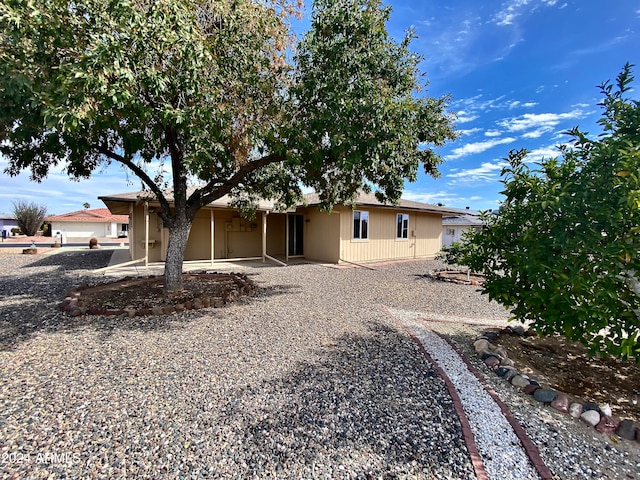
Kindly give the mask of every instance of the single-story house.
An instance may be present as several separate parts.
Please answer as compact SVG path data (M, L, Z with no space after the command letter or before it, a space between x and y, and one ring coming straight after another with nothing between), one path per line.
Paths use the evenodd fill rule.
M476 230L481 229L484 224L478 215L468 214L467 215L453 216L443 216L442 221L442 247L449 246L453 243L459 241L465 231L472 229Z
M261 202L253 220L242 219L239 211L230 207L226 196L202 208L194 220L185 252L185 261L219 261L233 259L279 259L286 262L290 257L303 257L310 260L332 263L351 262L355 263L418 258L433 258L441 249L442 216L462 213L462 211L402 199L397 206L382 204L372 194L361 194L353 206L337 205L331 213L320 211L318 195L307 194L304 203L285 212L275 211L273 203ZM149 262L165 261L169 234L158 214L160 207L155 199L143 200L139 191L99 197L114 215L129 215L129 246L132 260L145 259Z
M17 222L13 215L5 213L0 213L0 235L2 234L2 230L6 232L5 236L7 237L11 235L11 229L18 228Z
M119 237L126 236L128 231L129 221L128 215L123 215L113 214L106 208L99 208L97 209L86 209L58 215L47 216L44 220L51 225L51 235L55 237L61 235L65 238L73 238L110 237L114 238Z

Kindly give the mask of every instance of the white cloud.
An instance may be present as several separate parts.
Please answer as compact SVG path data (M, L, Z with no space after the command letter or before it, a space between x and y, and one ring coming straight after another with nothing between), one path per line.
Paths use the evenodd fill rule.
M531 138L529 139L537 138L541 137L541 136L549 131L549 129L545 128L541 128L526 133L521 136L524 138Z
M459 203L460 196L454 193L445 191L433 192L414 192L405 190L402 196L405 199L413 201L431 204L436 204L441 203L445 205L450 205L455 203Z
M437 192L417 192L405 190L402 196L405 199L434 205L439 204L455 208L464 208L468 206L475 210L480 208L473 203L481 202L485 198L477 195L467 197L456 192L451 192L442 190ZM486 204L492 204L498 202L491 201Z
M506 26L514 24L516 19L524 13L527 6L531 4L531 12L542 6L546 6L550 7L556 4L558 0L510 0L502 4L501 9L495 13L492 19L494 23L500 26Z
M503 119L496 123L510 132L520 132L530 130L531 131L522 135L528 138L536 138L545 133L551 131L563 121L567 120L580 119L585 117L584 110L576 109L570 112L561 113L524 114L518 117L514 117Z
M471 128L473 129L468 129L458 130L458 132L461 136L470 135L477 133L482 130L479 128Z
M461 111L457 113L457 117L456 122L459 123L468 123L473 121L477 119L479 115L468 114L470 113L463 111Z
M496 137L502 135L502 132L497 130L487 130L484 134L485 136L490 137Z
M463 183L467 184L472 183L484 183L497 181L503 168L509 164L503 161L500 161L496 163L484 162L478 167L459 171L455 173L446 174L446 177L455 179L449 184L458 184Z
M557 147L553 146L546 147L542 147L529 151L527 157L527 162L538 162L544 159L554 158L559 156L559 152Z
M484 141L482 142L470 143L458 148L454 149L453 152L445 157L448 160L457 159L468 155L481 153L490 149L498 145L510 143L517 139L510 137Z

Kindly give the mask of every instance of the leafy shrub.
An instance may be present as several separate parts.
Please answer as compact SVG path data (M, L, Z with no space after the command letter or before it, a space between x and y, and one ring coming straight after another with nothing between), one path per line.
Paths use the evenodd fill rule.
M47 214L46 206L36 204L35 202L27 202L23 200L12 202L13 206L13 214L18 226L25 235L32 236L36 234L43 222Z
M608 81L601 85L604 112L599 122L605 132L594 140L576 128L566 133L571 137L570 146L559 147L562 158L545 159L533 170L525 163L527 151L511 151L502 173L505 199L497 215L485 215L486 228L477 232L468 232L463 241L444 252L446 261L467 266L486 275L482 293L510 308L514 317L523 322L530 322L533 329L544 334L558 333L587 345L592 353L609 354L624 358L635 358L640 363L640 156L640 102L624 98L632 83L631 66L627 64L617 78L616 89Z

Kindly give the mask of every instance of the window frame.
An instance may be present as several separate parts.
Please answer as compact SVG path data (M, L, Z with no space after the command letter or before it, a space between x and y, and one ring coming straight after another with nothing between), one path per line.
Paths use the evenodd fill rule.
M396 213L396 240L402 241L409 239L409 231L410 215L407 213Z
M352 215L352 241L360 241L360 242L369 240L369 230L370 222L369 211L363 210L353 210ZM356 236L356 222L358 222L357 232L358 230L358 236ZM364 230L364 237L363 234L363 223L365 227ZM356 220L356 214L360 217Z

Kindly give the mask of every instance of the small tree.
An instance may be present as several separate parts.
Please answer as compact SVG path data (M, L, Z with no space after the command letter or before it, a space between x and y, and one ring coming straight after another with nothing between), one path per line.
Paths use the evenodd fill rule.
M594 140L576 128L568 132L572 139L569 147L560 147L561 159L553 158L540 162L539 169L531 170L526 162L526 151L511 151L507 160L509 164L502 172L505 198L497 215L484 215L486 226L483 230L470 233L445 253L449 262L466 265L487 275L482 291L492 299L510 308L514 317L524 322L531 322L536 331L546 334L558 333L587 344L592 352L640 360L640 179L640 102L624 98L632 83L631 66L627 64L617 79L617 88L607 82L601 86L604 113L599 122L605 132Z
M35 202L27 202L23 200L12 202L13 206L13 214L19 227L24 234L28 236L34 236L40 228L47 214L46 206L36 204Z

